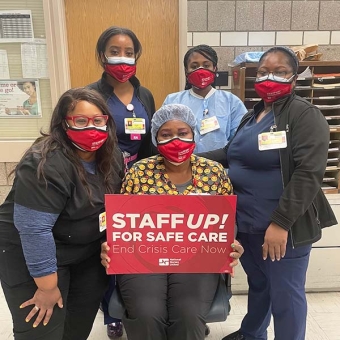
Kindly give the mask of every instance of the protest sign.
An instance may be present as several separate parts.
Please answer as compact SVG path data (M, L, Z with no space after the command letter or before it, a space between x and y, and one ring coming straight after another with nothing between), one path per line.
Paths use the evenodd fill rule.
M110 248L109 255L111 259L108 274L136 273L227 273L231 271L229 254L232 250L231 244L234 240L236 196L200 195L105 195L106 211L107 239Z

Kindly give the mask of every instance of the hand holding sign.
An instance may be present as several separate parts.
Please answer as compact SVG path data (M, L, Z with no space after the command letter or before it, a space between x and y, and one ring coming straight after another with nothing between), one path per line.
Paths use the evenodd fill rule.
M100 253L101 260L101 264L107 269L109 268L109 264L111 260L110 259L108 252L109 252L110 248L107 243L108 242L103 242L101 246L101 255Z

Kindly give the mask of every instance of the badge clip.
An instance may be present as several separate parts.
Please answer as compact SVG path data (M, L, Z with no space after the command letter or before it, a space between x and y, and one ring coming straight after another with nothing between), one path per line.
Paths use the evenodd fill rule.
M134 111L134 105L130 103L130 105L129 103L126 107L127 111L131 112L133 116L133 118L136 118L136 115Z
M270 133L276 132L277 130L277 126L276 125L272 125L270 128Z

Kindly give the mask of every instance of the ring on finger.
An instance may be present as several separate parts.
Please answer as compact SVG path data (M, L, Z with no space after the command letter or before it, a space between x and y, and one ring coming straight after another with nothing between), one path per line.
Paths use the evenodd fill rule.
M35 305L34 308L36 311L39 311L40 308L39 307Z

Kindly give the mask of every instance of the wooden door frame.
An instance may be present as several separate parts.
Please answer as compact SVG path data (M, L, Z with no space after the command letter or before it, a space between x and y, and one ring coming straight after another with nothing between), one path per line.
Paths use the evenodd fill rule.
M71 79L70 74L68 49L64 0L43 0L46 37L47 48L48 52L51 93L52 105L54 107L62 93L71 87ZM179 89L183 89L185 85L185 77L182 66L183 57L187 50L187 0L179 0L179 53L178 57L179 65Z

